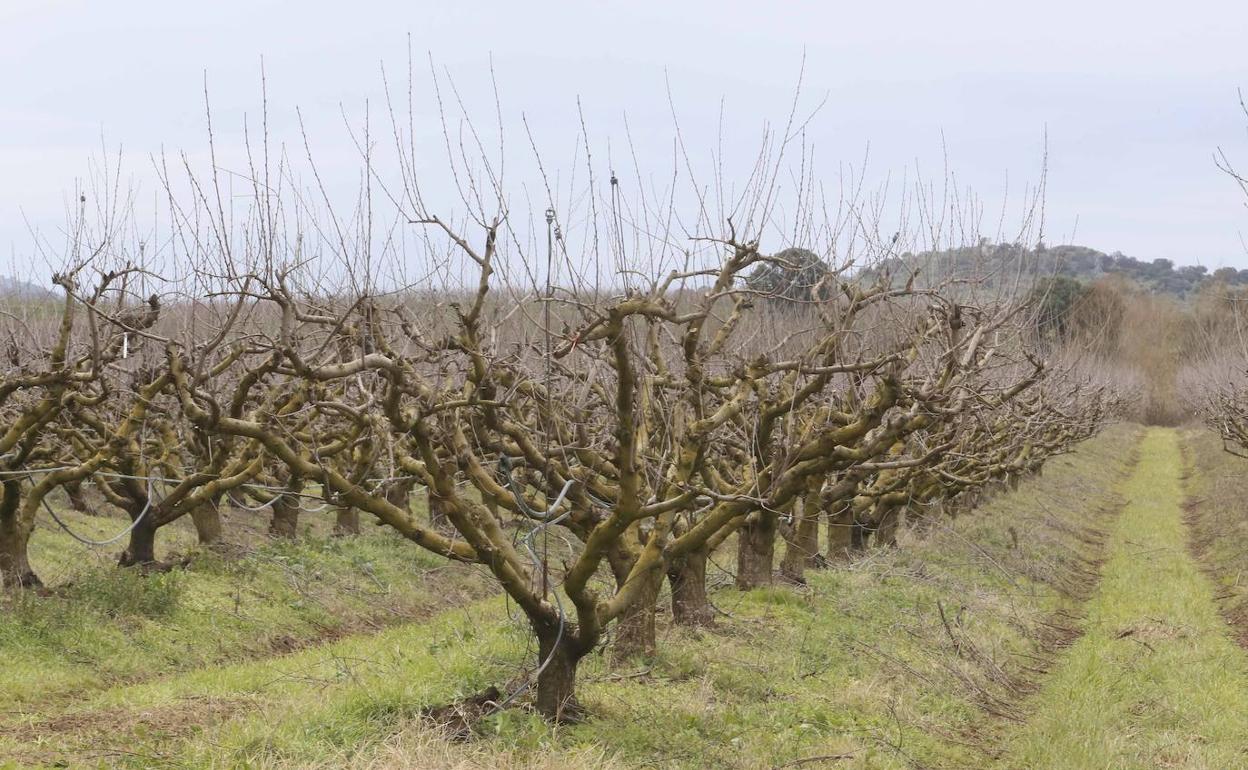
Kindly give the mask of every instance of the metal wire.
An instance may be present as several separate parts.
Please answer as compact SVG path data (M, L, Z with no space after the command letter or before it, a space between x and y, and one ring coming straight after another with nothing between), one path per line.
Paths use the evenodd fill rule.
M75 532L60 518L49 504L46 495L41 499L42 505L55 522L69 535L74 539L83 544L92 547L99 547L113 544L132 532L142 521L151 509L153 498L150 492L143 509L130 525L116 535L105 540L96 540L84 537ZM151 479L164 480L159 477L151 477Z
M508 474L507 483L519 506L530 515L541 519L539 525L529 532L521 541L535 566L539 563L539 558L533 547L533 541L537 533L564 520L572 513L571 509L553 519L549 518L562 503L576 480L567 480L558 496L548 508L544 515L540 515L528 506L520 490L516 488L514 479ZM551 663L562 642L566 626L566 614L556 588L552 592L559 622L556 638L549 655L540 664L537 670L520 686L497 704L496 709L502 710L532 686L533 681L537 679Z
M530 507L511 473L512 465L510 458L503 456L498 463L518 507L529 517L537 519L541 522L520 540L535 567L540 564L542 572L542 591L544 600L548 590L548 528L559 523L572 514L572 508L556 518L550 518L560 506L575 483L574 479L566 480L560 492L544 513L540 513ZM548 244L546 286L544 313L546 395L550 399L551 389L551 365L550 306L553 298L552 285L554 223L555 213L553 207L546 210L546 220L548 228ZM551 590L558 618L558 627L556 637L549 653L536 670L527 680L495 706L496 710L504 709L523 693L527 691L551 663L562 642L567 624L567 617L559 595L558 586ZM534 548L534 540L539 532L543 535L543 552L540 560Z
M258 512L266 509L278 502L287 493L280 491L268 501L258 506L251 506L240 503L236 500L231 490L225 494L232 505L240 509L252 512Z

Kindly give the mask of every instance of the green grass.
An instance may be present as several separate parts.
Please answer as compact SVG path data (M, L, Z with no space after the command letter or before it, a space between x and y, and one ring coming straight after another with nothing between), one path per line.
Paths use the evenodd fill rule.
M313 539L295 546L264 546L247 558L210 563L164 582L150 579L133 600L132 587L109 587L106 593L129 608L117 618L91 604L58 597L56 606L11 609L21 642L0 640L0 654L58 669L57 689L68 693L78 683L73 702L38 700L37 682L0 677L0 695L22 693L21 714L0 719L0 755L29 764L62 760L138 767L983 767L1003 718L1015 717L1037 669L1050 659L1045 624L1079 603L1087 581L1075 577L1099 554L1095 533L1112 518L1113 491L1125 473L1137 432L1122 426L1055 461L1016 493L1000 494L979 509L923 533L904 533L901 547L811 575L808 589L778 587L740 594L714 569L714 602L727 613L712 630L692 632L663 624L656 658L614 670L596 653L583 664L580 695L592 719L581 725L552 728L521 709L493 715L478 726L477 740L463 746L434 737L418 723L422 706L445 703L493 684L510 688L534 656L526 629L500 598L472 601L419 622L358 634L278 657L257 657L254 638L306 623L305 631L326 619L312 607L294 607L301 593L283 589L292 571L305 576L297 583L323 585L322 602L351 601L339 581L365 586L353 565L368 557L394 593L441 590L400 584L395 568L421 563L418 549L382 535L341 543ZM60 611L85 613L46 638L22 611L48 618ZM160 662L155 675L133 684L116 683L134 673L136 661L154 655ZM232 618L232 596L269 586L247 605L248 623ZM76 628L85 637L72 650L64 642ZM321 581L307 581L308 570L324 573Z
M194 534L188 525L162 530L163 558L181 549L193 554L189 568L147 575L113 566L121 546L88 551L55 528L43 527L32 540L32 561L53 587L48 595L27 592L0 598L0 691L7 710L20 712L80 701L98 691L124 683L283 652L325 639L410 621L483 594L488 584L478 572L453 568L383 529L370 527L358 538L337 539L326 536L332 522L309 518L304 537L296 542L274 542L256 534L264 528L259 516L251 525L231 528L233 543L222 552L193 549ZM96 536L122 528L123 520L64 512L76 531ZM437 581L429 580L430 570L437 570Z
M1032 718L1015 738L1005 766L1013 768L1248 768L1248 657L1231 639L1215 607L1212 587L1188 551L1180 507L1184 492L1181 480L1182 465L1177 434L1173 430L1151 429L1143 441L1140 462L1122 490L1129 502L1114 527L1100 585L1087 607L1087 632L1066 655L1031 706Z
M1248 511L1243 503L1248 497L1248 459L1227 453L1214 433L1203 430L1189 430L1182 436L1189 467L1189 499L1185 505L1196 557L1216 584L1219 607L1223 615L1234 625L1233 632L1248 646L1248 563Z

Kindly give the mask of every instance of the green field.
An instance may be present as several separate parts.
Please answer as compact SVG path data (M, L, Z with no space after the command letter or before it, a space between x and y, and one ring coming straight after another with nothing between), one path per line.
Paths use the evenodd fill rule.
M904 535L900 547L810 574L810 585L737 592L715 566L713 601L721 613L713 628L694 632L662 625L658 657L615 667L597 653L584 666L580 696L592 714L583 724L553 728L521 709L484 717L469 741L448 741L421 721L421 710L494 686L515 688L535 656L521 621L478 572L439 563L378 527L357 538L332 539L317 525L297 543L270 543L259 533L224 553L194 552L185 533L169 547L192 552L187 569L148 576L113 569L102 555L85 559L67 539L44 528L34 542L41 569L61 581L48 595L10 598L0 630L1 753L13 767L590 767L1085 768L1248 767L1248 660L1217 612L1213 583L1189 552L1182 505L1202 471L1187 473L1177 431L1119 426L1053 462L1014 492L999 492L974 512ZM77 516L76 525L107 532L118 520ZM1184 443L1207 451L1198 434Z
M1151 429L1142 442L1140 461L1121 491L1128 501L1113 530L1099 588L1087 607L1086 634L1069 650L1030 707L1031 719L1012 742L1008 765L1020 767L1117 768L1232 768L1248 766L1248 655L1233 642L1216 607L1212 587L1189 552L1181 515L1183 470L1177 433L1173 430Z

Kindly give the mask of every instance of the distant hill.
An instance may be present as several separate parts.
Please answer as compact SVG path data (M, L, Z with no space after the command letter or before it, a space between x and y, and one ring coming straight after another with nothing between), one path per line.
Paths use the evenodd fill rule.
M9 276L0 276L0 297L27 299L44 299L56 296L53 292L45 288L24 280Z
M1248 270L1221 268L1210 273L1205 266L1193 265L1176 267L1169 259L1141 260L1116 252L1110 254L1079 245L1024 247L1020 245L981 241L979 245L941 251L902 254L875 267L873 272L886 269L899 277L908 274L910 265L921 265L924 284L940 278L982 279L987 282L1015 281L1019 275L1036 278L1059 275L1089 282L1110 275L1121 275L1148 291L1182 297L1213 281L1234 285L1248 285Z

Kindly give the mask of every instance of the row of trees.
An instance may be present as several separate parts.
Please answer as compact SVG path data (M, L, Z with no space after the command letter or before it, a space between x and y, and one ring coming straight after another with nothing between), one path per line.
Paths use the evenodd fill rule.
M1222 290L1204 297L1191 308L1187 321L1188 330L1185 361L1179 375L1179 389L1185 396L1186 406L1221 437L1225 448L1231 453L1248 457L1248 347L1245 342L1248 325L1244 316L1244 304L1248 299L1248 294L1241 290Z
M1190 309L1182 344L1184 364L1178 377L1180 390L1190 411L1198 416L1223 439L1224 447L1233 454L1248 457L1248 327L1244 313L1248 292L1241 286L1221 285L1198 296ZM1248 180L1236 168L1227 154L1220 148L1215 154L1216 166L1238 186L1244 201L1248 201ZM1240 109L1248 120L1248 106L1240 95Z
M654 651L656 607L665 578L670 583L672 619L685 625L711 622L705 569L712 552L735 548L739 588L803 579L804 570L875 544L892 545L902 519L926 521L973 504L981 489L1023 477L1098 428L1113 405L1113 396L1035 358L1023 345L1024 306L1007 301L974 306L938 293L832 276L828 299L800 304L750 288L744 277L760 265L786 268L751 241L725 238L721 263L698 290L675 289L676 273L646 289L607 296L501 296L491 279L499 230L492 224L475 238L453 236L479 269L479 288L461 298L297 291L294 267L248 273L195 302L135 304L122 289L132 271L106 271L88 287L82 267L57 277L65 295L58 314L38 325L54 342L22 346L16 334L2 384L4 497L0 512L0 570L8 587L38 584L25 552L37 514L58 489L77 506L86 481L133 521L121 565L151 565L160 528L189 515L206 544L221 536L218 508L223 502L270 517L273 532L290 535L300 510L329 507L344 531L356 530L360 513L375 518L414 543L449 559L485 565L529 619L539 648L538 709L556 718L573 706L576 665L615 624L615 655ZM557 564L516 545L516 526L558 530L576 545L557 548ZM418 517L411 502L425 495L436 518ZM558 315L561 330L545 336L547 313Z
M674 623L711 623L707 560L723 549L735 551L739 589L804 579L804 572L874 545L892 546L903 522L931 522L974 505L985 489L1016 482L1097 430L1118 408L1119 395L1034 339L1034 308L1024 291L971 282L868 269L901 249L900 235L879 239L880 201L846 201L816 228L812 212L829 209L803 184L792 220L813 249L767 249L762 239L777 239L779 159L795 131L776 138L737 198L714 205L700 197L687 222L674 214L678 196L622 207L614 175L607 195L581 190L573 217L579 248L553 209L527 228L510 210L498 162L457 160L464 145L449 154L465 215L446 219L430 208L413 159L413 129L392 114L395 159L386 169L365 138L359 202L348 217L313 206L282 161L270 170L267 136L246 175L253 187L245 215L226 207L219 175L188 172L185 195L160 163L170 216L163 256L127 237L114 207L101 205L90 227L85 195L67 228L57 304L14 299L2 315L9 351L0 378L0 480L0 572L8 589L37 585L26 551L39 512L64 499L81 507L86 482L131 519L121 566L152 565L161 528L189 516L206 544L221 537L220 505L268 518L274 534L291 535L300 512L330 511L344 533L368 516L428 552L486 568L526 616L537 644L536 709L553 720L576 714L576 666L609 635L618 657L654 651L657 604L668 584ZM609 262L611 277L588 278Z

